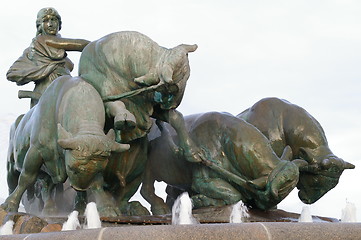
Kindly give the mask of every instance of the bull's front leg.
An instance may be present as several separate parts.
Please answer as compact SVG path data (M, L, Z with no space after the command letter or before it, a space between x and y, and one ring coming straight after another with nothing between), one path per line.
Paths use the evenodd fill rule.
M55 200L55 189L56 185L53 182L50 176L46 173L41 171L38 177L37 178L35 185L36 191L40 191L40 196L43 202L44 202L44 206L42 212L42 216L53 216L57 214L57 208Z
M17 185L20 173L20 172L17 171L15 167L15 162L13 153L10 153L8 158L9 158L7 162L7 181L9 192L10 195L13 192Z
M118 202L119 210L120 210L122 214L130 216L149 215L150 215L148 210L143 206L141 205L139 201L133 201L129 202L130 198L136 193L142 181L142 175L140 175L124 186L119 193Z
M192 200L195 208L214 206L218 206L234 204L240 200L245 200L241 193L236 189L227 181L223 179L218 177L210 176L209 172L211 170L203 166L198 165L194 168L193 173L192 190L198 194L192 196Z
M166 121L176 130L179 140L180 146L183 150L184 155L189 162L202 162L202 157L204 158L202 153L200 149L193 141L190 137L186 128L184 119L182 114L178 111L174 109L168 111L168 116L164 116L166 117Z
M32 145L27 152L24 160L24 164L21 172L19 178L18 184L13 192L12 192L1 206L5 210L9 212L15 212L18 210L20 201L22 196L25 191L29 186L34 184L35 182L41 166L43 162L40 154L37 148Z
M152 170L150 165L149 162L148 162L143 179L143 180L140 192L142 196L151 206L151 211L153 215L161 215L166 214L171 212L169 207L164 203L163 199L156 195L155 193L155 189L154 184L155 180L151 170Z
M105 104L105 108L106 112L109 117L114 118L114 129L119 131L120 130L130 130L134 128L136 124L136 120L134 115L127 110L123 102L118 100L119 101L110 102L106 102Z
M97 206L100 216L109 217L115 217L119 215L120 215L120 213L119 209L115 206L115 202L112 196L104 190L104 181L102 173L99 173L96 177L90 188L92 194L94 195Z

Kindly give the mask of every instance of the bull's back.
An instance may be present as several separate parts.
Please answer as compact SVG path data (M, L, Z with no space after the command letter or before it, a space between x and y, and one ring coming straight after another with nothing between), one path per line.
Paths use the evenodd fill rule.
M276 98L265 98L256 103L252 107L237 115L238 118L242 118L256 127L270 140L275 151L280 156L285 146L289 145L294 149L293 145L302 145L305 147L311 147L313 148L326 143L326 139L323 130L320 125L307 111L300 107L287 101Z
M220 166L231 171L235 170L240 172L251 179L257 178L265 172L269 172L278 163L279 159L274 152L266 137L255 127L245 121L227 113L210 112L208 113L193 115L185 117L189 134L198 146L206 150L208 155L218 162ZM254 168L255 164L260 168Z
M62 95L58 99L56 111L57 111L57 117L56 122L61 124L64 128L73 133L79 130L79 126L88 123L94 123L102 127L104 126L105 120L105 112L103 102L99 94L95 88L90 84L85 81L79 77L74 77L65 81L63 86L64 90Z
M151 68L156 65L158 58L158 53L162 48L152 40L146 36L140 33L131 31L124 31L110 34L87 45L82 52L79 64L79 75L94 86L98 90L102 97L119 94L139 88L139 85L134 82L134 78L142 76L148 73Z

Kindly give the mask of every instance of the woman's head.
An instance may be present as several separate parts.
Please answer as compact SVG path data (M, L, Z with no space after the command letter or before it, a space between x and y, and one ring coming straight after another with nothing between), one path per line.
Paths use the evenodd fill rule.
M46 25L44 30L44 23L47 22L54 20L56 21L55 24L57 24L56 28L55 30L51 28L55 26L50 26L50 31L55 31L56 29L56 33L61 29L62 21L61 22L61 17L57 11L53 8L49 7L48 8L44 8L39 11L37 15L36 23L37 33L36 35L45 34L50 34L47 32L45 33L43 32L48 30L48 28Z

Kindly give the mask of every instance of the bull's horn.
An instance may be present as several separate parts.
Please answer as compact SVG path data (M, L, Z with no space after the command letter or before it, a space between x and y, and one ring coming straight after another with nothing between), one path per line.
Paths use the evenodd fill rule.
M68 139L58 139L58 143L63 149L72 150L78 149L79 144L77 143L76 139L70 138Z
M333 166L335 166L341 171L345 169L354 169L355 167L356 166L339 158L326 158L328 159L324 159L321 163L321 167L324 169L328 169Z
M354 169L355 167L356 166L348 162L344 161L344 165L343 163L344 167L344 169Z
M115 133L114 129L110 129L106 135L112 142L111 147L111 151L114 152L123 152L129 149L130 147L130 145L128 144L121 144L114 141L115 139Z
M198 48L197 44L190 45L186 44L182 44L183 48L184 47L187 52L192 52L196 51L197 47Z
M111 151L114 152L123 152L129 149L130 147L130 145L128 144L122 144L115 142L114 141L111 147Z

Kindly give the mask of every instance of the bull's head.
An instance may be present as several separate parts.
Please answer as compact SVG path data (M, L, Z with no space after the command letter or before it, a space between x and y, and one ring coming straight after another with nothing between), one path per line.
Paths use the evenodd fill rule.
M58 143L60 147L66 150L65 155L65 160L66 170L71 186L78 190L86 190L92 183L96 175L104 170L108 162L111 152L122 152L129 149L129 144L120 144L114 141L115 135L112 129L109 131L107 135L89 134L73 136L72 134L68 132L58 123Z
M281 160L268 176L248 182L255 187L264 190L256 192L255 200L254 204L259 208L265 210L275 206L280 202L295 188L297 183L299 179L299 173L298 166L292 162L284 160Z
M300 169L300 179L297 185L299 192L298 194L301 201L307 204L311 204L315 202L319 199L338 184L339 179L345 168L346 169L352 169L356 167L352 164L347 162L333 155L334 154L323 155L323 158L318 157L313 157L310 151L304 150L306 149L301 149L307 160L306 164L302 164L299 169Z
M182 44L172 49L171 49L163 62L163 65L160 70L160 84L164 84L162 89L158 89L156 93L154 98L155 102L159 103L161 108L167 110L176 108L180 103L184 93L186 83L190 75L190 70L188 58L188 53L193 52L197 49L197 45L190 45Z

